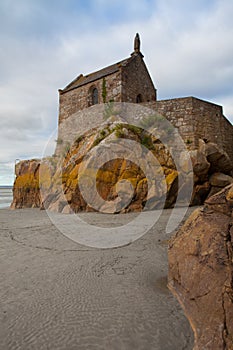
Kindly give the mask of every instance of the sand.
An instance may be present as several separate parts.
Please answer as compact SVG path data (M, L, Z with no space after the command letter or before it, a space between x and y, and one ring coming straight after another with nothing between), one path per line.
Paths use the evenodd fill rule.
M167 241L170 235L164 233L164 225L171 210L164 211L161 219L147 234L129 245L115 249L97 249L84 246L70 240L61 234L57 228L52 224L45 211L34 209L14 210L0 209L0 265L1 269L0 280L0 350L26 349L83 350L171 350L192 349L193 337L189 324L180 306L167 287ZM82 215L97 224L104 222L111 226L130 220L130 214L122 215L105 215L91 213Z

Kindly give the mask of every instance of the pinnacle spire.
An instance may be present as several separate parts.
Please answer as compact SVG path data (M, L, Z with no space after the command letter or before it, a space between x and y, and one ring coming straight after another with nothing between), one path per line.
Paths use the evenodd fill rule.
M137 32L134 40L134 52L136 53L140 53L140 37L138 33Z

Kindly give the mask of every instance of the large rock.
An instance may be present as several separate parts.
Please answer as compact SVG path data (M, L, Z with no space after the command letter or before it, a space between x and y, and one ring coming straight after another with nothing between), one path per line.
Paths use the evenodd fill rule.
M233 183L233 178L231 176L221 173L218 172L211 175L209 181L212 186L219 187L221 188L225 187L230 184Z
M152 137L138 128L129 126L125 124L114 123L88 133L78 142L73 145L65 157L63 162L62 177L62 185L66 198L72 198L69 203L73 211L76 212L83 210L88 211L95 209L106 213L121 213L133 211L142 211L145 205L149 209L153 209L159 207L163 201L167 207L172 206L176 200L177 192L177 172L171 156L165 146L158 140L154 143ZM149 189L146 176L143 170L147 168L149 162L154 172L150 173L152 182ZM86 170L84 171L79 167L82 162L83 156L86 156ZM156 157L150 157L148 162L147 156L150 152ZM153 163L153 159L157 159L162 166L158 166L158 162ZM87 189L87 197L83 194L83 190ZM49 209L54 204L50 203ZM114 142L114 152L111 151L113 147ZM93 169L98 169L97 173ZM157 181L158 178L163 181ZM132 157L133 161L129 161Z
M169 267L168 285L183 307L187 317L189 320L195 335L195 350L211 349L218 350L233 350L233 239L233 223L232 218L233 196L233 186L230 185L214 196L209 198L203 209L198 209L194 212L175 236L171 239L168 253Z
M206 155L207 161L211 164L210 167L210 172L212 173L216 172L220 172L231 175L232 173L233 165L228 155L218 147L215 143L210 142L206 142L208 143L202 144L200 151Z
M13 190L13 201L10 208L14 209L21 208L40 207L41 203L41 200L39 186L39 174L40 160L35 159L29 160L19 162L16 166L16 177Z
M219 173L215 173L210 176L209 180L211 187L210 191L207 197L207 198L211 197L220 191L226 186L232 183L233 183L233 179L231 176L221 173L217 172Z
M192 161L193 169L193 173L194 187L191 205L199 205L203 204L204 200L209 197L219 192L224 187L233 182L233 178L229 175L233 173L232 172L233 166L227 154L219 148L216 144L204 141L200 139L198 149L190 151L190 156Z
M11 209L26 208L39 208L43 206L44 197L44 193L46 193L46 197L52 185L52 180L56 167L56 163L52 157L48 157L42 161L38 159L26 160L17 163L16 168L16 178L14 183L13 194L13 201L11 205ZM50 201L59 195L58 193L50 193Z
M14 186L14 201L11 208L19 208L36 206L41 208L64 213L96 210L109 213L140 211L146 206L147 210L158 208L165 204L166 208L174 205L177 196L178 186L178 173L172 157L167 148L155 137L140 128L118 122L102 124L99 128L93 129L80 137L68 148L61 150L61 157L53 157L37 162L36 173L34 167L34 163L26 160L17 172L17 176ZM25 169L26 175L30 177L29 183L22 182L22 168ZM31 196L25 195L28 185ZM147 171L149 171L150 186L148 186ZM36 199L31 195L36 188ZM85 164L85 171L82 165ZM121 184L121 191L118 185Z
M208 162L206 157L204 153L199 150L192 150L191 152L190 150L190 155L192 162L193 167L193 171L194 173L201 182L206 182L204 181L208 180L208 174L210 166L210 163Z
M199 140L199 146L197 150L176 152L178 156L175 164L170 152L160 140L150 133L140 128L116 120L111 122L106 122L78 137L71 146L66 144L60 150L60 156L46 158L41 161L35 160L19 162L16 167L16 180L14 186L14 199L11 208L38 207L63 212L93 211L114 212L140 211L144 208L151 210L163 207L168 208L174 206L179 189L179 204L187 205L187 197L190 197L190 190L193 186L193 194L189 205L201 205L206 198L218 192L224 186L233 180L229 174L232 173L232 165L227 155L214 144ZM115 185L125 179L133 185L128 204L118 193ZM83 173L82 166L84 158L89 169ZM80 187L88 189L88 194L83 199L83 192ZM147 170L150 166L149 184ZM190 165L190 157L193 165L193 172ZM94 169L99 169L97 173Z

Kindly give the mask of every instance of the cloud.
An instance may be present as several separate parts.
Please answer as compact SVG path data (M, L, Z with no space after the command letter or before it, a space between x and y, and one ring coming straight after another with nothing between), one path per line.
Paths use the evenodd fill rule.
M227 0L199 0L195 1L173 0L143 0L131 1L115 0L110 2L106 0L82 1L69 0L65 2L52 0L48 2L44 0L39 1L23 0L18 3L8 0L2 0L0 6L0 38L1 42L0 65L0 145L1 149L0 162L12 163L17 158L40 157L49 135L57 128L58 104L58 88L62 88L81 73L85 74L103 67L129 56L133 49L133 39L136 32L141 33L142 51L145 55L145 59L158 91L159 99L193 95L200 98L223 104L225 115L233 121L233 45L232 41L233 33L233 3ZM1 166L0 175L3 171Z
M10 185L13 183L14 179L14 164L12 161L11 163L7 162L0 162L0 184L3 185Z
M146 51L150 67L154 76L158 82L160 93L168 97L175 94L202 95L211 97L222 93L223 90L231 90L233 77L233 63L232 59L233 51L232 39L233 31L232 19L233 11L233 3L230 7L228 2L223 1L212 7L208 13L201 13L183 30L176 21L176 17L170 15L171 10L167 5L164 17L162 15L156 22L156 18L152 18L145 28L145 36L150 43ZM153 32L158 34L153 39L150 32L154 28ZM169 16L170 22L165 21Z

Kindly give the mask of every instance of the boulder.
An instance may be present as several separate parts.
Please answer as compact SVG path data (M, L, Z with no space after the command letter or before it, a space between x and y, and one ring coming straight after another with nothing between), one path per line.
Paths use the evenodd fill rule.
M195 338L194 350L213 349L218 350L233 350L233 241L233 225L232 218L233 196L233 186L230 185L219 193L208 199L203 208L199 208L190 216L186 222L170 241L168 253L169 267L168 282L168 286L173 293L177 298L184 309L186 315L189 320L193 330Z
M219 172L223 172L221 173L232 175L233 165L228 155L218 147L215 143L209 142L201 145L201 152L205 154L207 160L210 164L210 173Z
M233 183L233 178L231 176L218 172L211 175L209 181L212 186L218 187L222 188L232 183Z
M40 207L41 203L41 199L39 187L39 174L40 160L27 160L19 162L16 166L16 173L17 175L14 183L13 192L13 200L11 204L11 209L26 208L31 208Z
M224 214L228 216L231 216L232 210L232 205L231 200L230 200L233 189L233 185L229 185L216 194L212 196L205 201L205 208L208 208L217 212L223 213Z
M199 180L200 181L205 182L208 178L208 174L210 166L210 164L207 160L206 156L205 155L202 151L198 150L192 150L194 151L190 151L190 155L192 162L194 175L195 174Z
M233 183L233 179L231 176L221 173L217 172L219 173L215 173L210 176L209 180L211 187L211 189L209 193L207 198L208 198L214 195L220 191L226 186L232 183Z

